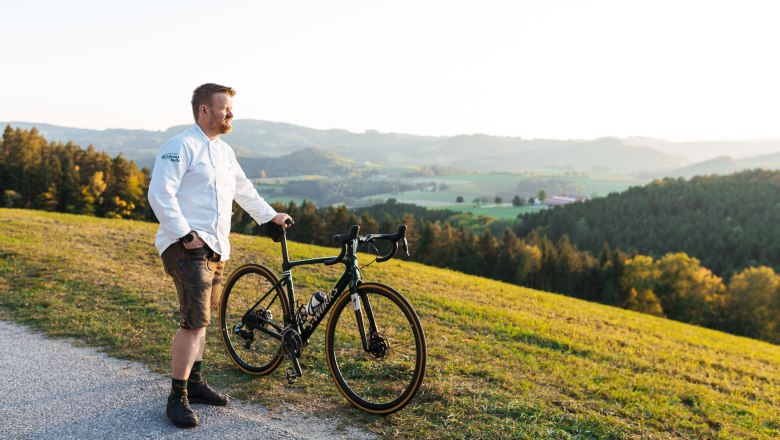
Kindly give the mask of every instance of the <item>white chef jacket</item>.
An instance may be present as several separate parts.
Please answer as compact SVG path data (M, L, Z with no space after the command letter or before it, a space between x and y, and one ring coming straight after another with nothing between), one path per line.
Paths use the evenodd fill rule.
M229 233L231 224L232 204L234 199L259 224L270 221L277 213L258 193L239 165L232 148L218 137L210 141L198 125L194 124L191 128L168 141L161 146L155 162L148 193L149 202L160 224L156 237L155 245L161 255L172 244L193 230L225 261L230 255Z

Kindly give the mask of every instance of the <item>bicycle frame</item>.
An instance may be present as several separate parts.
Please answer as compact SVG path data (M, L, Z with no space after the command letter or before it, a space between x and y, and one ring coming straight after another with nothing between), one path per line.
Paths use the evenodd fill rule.
M281 341L285 346L285 335L292 327L300 338L300 345L305 346L312 335L341 295L348 289L352 297L352 301L355 311L358 328L364 350L369 351L369 337L377 332L377 328L368 298L358 293L358 286L362 283L356 252L358 245L357 237L347 244L347 251L342 262L345 266L345 270L332 289L321 309L311 320L303 325L298 316L292 272L293 267L306 265L323 264L334 259L336 257L324 257L294 261L290 260L287 246L286 235L282 234L281 243L283 261L282 266L283 272L278 282L260 297L254 305L247 310L244 319L265 299L279 288L284 287L289 309L284 319L284 329L268 321L274 330L260 326L255 329ZM287 378L291 382L302 374L297 356L287 354L293 365L292 372L288 367ZM369 325L369 332L366 331L363 316L364 309Z
M358 285L362 282L357 263L357 259L354 250L357 246L357 239L349 247L350 251L344 260L345 270L332 289L322 309L314 318L311 323L303 328L297 328L302 340L306 342L316 329L330 310L336 299L348 288L352 294L356 294ZM292 272L293 267L307 265L322 264L334 258L333 256L293 261L289 259L286 235L283 235L281 241L282 255L283 259L282 268L283 272L280 281L280 285L285 285L288 302L291 306L289 313L285 318L285 325L297 325L295 306L296 302Z

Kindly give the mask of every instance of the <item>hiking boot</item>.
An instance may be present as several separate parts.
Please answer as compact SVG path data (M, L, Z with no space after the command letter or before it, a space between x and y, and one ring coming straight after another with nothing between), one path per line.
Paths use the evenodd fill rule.
M172 392L169 396L167 403L166 411L169 418L174 425L181 428L190 428L198 426L199 422L197 415L194 412L189 405L188 396L185 395L175 396Z
M228 405L229 397L225 394L221 394L209 386L205 380L197 382L188 382L187 391L189 398L189 402L194 403L202 403L211 405L222 406Z

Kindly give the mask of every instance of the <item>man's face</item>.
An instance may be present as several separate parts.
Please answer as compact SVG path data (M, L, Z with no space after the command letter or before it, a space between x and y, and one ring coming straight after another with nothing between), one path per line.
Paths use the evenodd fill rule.
M232 109L232 99L227 93L219 93L212 96L212 102L211 106L207 107L207 113L209 117L208 125L211 131L216 134L228 134L232 129L232 120L233 116Z

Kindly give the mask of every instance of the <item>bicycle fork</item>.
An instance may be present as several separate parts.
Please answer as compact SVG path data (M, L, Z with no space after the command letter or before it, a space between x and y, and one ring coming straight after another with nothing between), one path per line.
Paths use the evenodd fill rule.
M364 351L378 357L382 357L376 353L382 352L383 355L384 350L378 350L376 346L382 339L379 335L378 329L375 321L371 304L367 295L356 292L351 295L351 298L360 335ZM368 322L368 329L366 329L366 319ZM365 320L363 315L365 311Z

